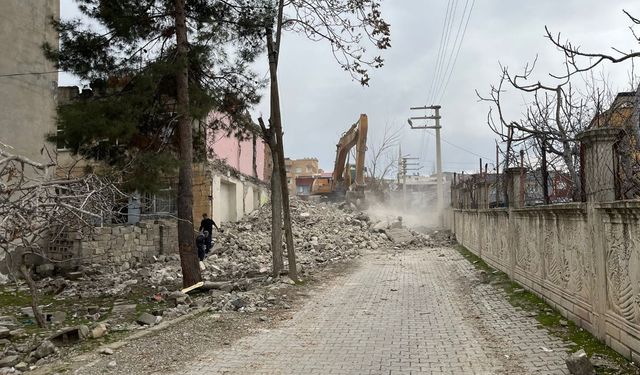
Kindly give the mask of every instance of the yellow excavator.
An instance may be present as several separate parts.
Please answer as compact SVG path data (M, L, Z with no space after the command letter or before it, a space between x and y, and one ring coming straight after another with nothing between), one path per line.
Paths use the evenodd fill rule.
M366 114L361 114L358 121L350 127L348 131L343 134L336 146L336 156L334 168L330 183L324 178L319 178L314 180L311 191L311 195L331 195L338 198L345 197L349 201L364 203L365 177L364 179L365 165L366 142L368 129L368 119ZM351 167L347 161L349 152L356 145L355 178L355 182L352 184L352 172Z

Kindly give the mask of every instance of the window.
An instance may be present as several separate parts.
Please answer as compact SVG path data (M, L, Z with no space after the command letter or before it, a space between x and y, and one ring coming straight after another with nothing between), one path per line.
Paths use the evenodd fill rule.
M141 210L143 214L175 214L177 211L177 193L174 189L170 188L162 189L156 194L147 194L142 202Z
M302 168L300 167L296 167L295 169L295 173L300 174L298 173L302 173Z

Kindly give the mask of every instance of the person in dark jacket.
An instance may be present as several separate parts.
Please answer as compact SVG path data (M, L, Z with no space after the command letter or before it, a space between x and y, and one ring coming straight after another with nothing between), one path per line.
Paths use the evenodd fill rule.
M212 239L213 227L215 226L216 229L220 231L220 229L216 223L211 219L210 219L206 213L203 213L202 218L203 216L199 230L200 232L205 231L209 234L208 235L206 239L206 253L208 253L212 246Z
M201 263L204 259L207 251L206 248L206 240L209 234L207 231L202 231L204 232L200 232L196 238L196 245L197 249L198 257Z

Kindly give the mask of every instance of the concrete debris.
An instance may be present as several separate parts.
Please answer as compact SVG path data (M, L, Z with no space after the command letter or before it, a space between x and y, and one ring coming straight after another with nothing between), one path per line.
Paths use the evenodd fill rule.
M7 367L12 367L19 363L21 361L20 360L19 356L15 355L10 355L4 357L0 359L0 368Z
M98 323L91 331L91 337L95 339L97 339L104 336L108 331L107 326L105 323Z
M566 360L566 364L570 374L575 375L595 375L595 370L586 353L583 349L571 354Z
M99 349L99 354L108 355L112 355L114 354L114 350L110 348L107 347Z
M74 301L72 305L65 304L65 311L57 311L59 304L53 303L41 306L39 310L50 309L44 315L53 326L63 324L72 325L88 320L93 322L91 328L82 325L65 328L49 335L48 339L37 344L46 334L40 336L25 332L25 324L34 324L33 308L17 306L0 312L8 315L0 317L0 347L5 349L0 356L18 356L4 361L12 366L21 360L38 365L44 361L51 361L53 352L61 356L76 349L66 347L89 338L99 339L111 332L134 331L158 324L162 320L173 319L205 306L213 313L232 311L244 313L259 312L258 321L269 322L270 318L264 312L274 308L291 309L291 303L281 291L296 283L286 275L287 265L286 247L284 243L284 273L275 277L271 273L271 210L268 204L235 223L223 223L223 231L214 233L214 247L204 261L203 282L190 296L179 291L182 281L179 254L157 255L143 266L137 259L119 260L112 265L108 264L83 265L76 269L54 277L52 264L42 265L36 275L37 288L56 301ZM353 259L365 252L373 250L432 247L439 245L434 234L421 233L404 227L402 217L385 220L373 220L365 213L357 210L354 205L304 201L294 197L291 202L292 224L300 277L304 279L319 268L331 263ZM112 349L101 349L100 354L113 355ZM28 293L26 286L18 286L15 291ZM6 348L20 348L15 353L7 352ZM149 311L140 314L140 308Z
M49 340L45 340L40 344L34 352L32 352L32 356L38 359L44 358L56 352L56 346L50 341Z
M142 325L148 325L150 326L155 325L158 321L157 317L151 314L144 312L146 313L142 313L137 319L136 322Z
M116 361L111 361L107 364L107 368L113 369L117 367L117 365Z
M89 336L90 332L88 327L84 325L80 325L75 327L69 327L59 331L50 336L49 339L51 342L57 345L68 345L76 343L85 340Z
M47 314L47 317L49 321L53 324L60 324L64 323L67 314L64 312L60 311L56 311L51 314Z
M14 329L18 327L18 323L17 319L13 316L0 316L0 326L6 328L10 329Z
M137 307L137 305L135 304L115 304L112 309L112 314L125 317L135 315Z

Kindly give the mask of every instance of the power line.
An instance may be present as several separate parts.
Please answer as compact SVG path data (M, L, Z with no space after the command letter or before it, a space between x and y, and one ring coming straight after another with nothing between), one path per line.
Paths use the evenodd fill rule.
M461 39L456 52L455 57L444 86L438 101L440 101L443 99L445 94L457 61L459 54L466 32L473 9L475 4L475 0L473 0L464 28Z
M447 76L452 67L451 65L457 50L459 50L462 40L460 37L463 26L465 22L465 16L467 16L467 11L470 1L466 0L460 20L458 24L455 38L450 52L446 61L445 69L443 75L443 79L439 82L440 84L437 89L437 95L439 95L435 98L439 100L439 98L446 81Z
M36 72L16 73L4 74L0 74L0 78L7 77L21 76L28 75L41 75L48 74L59 73L63 71L57 70L55 71Z
M458 0L454 0L451 15L449 21L447 30L445 36L443 52L441 56L441 60L438 71L436 74L436 84L430 100L431 104L437 98L438 94L438 89L440 86L443 79L443 75L447 68L444 68L445 63L448 52L451 39L451 33L456 17L457 10Z
M445 139L441 136L441 140L446 143L453 147L454 147L460 150L481 158L484 160L495 162L496 161L492 159L482 155L478 154L463 147L457 145ZM426 132L433 136L435 135L431 132L432 131L427 130L426 131Z
M433 92L435 88L435 83L437 76L438 71L442 52L444 38L448 23L452 0L449 0L448 2L442 29L440 37L440 40L438 52L432 80L431 83L431 87L427 96L428 100L427 103L429 103L433 95Z

